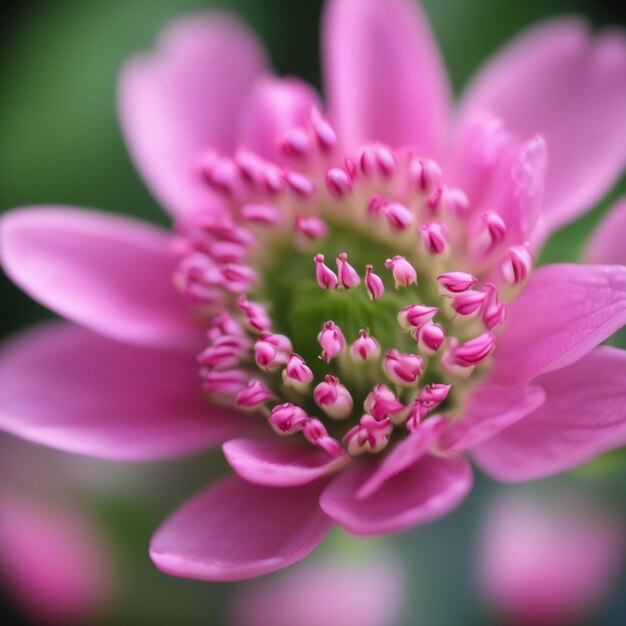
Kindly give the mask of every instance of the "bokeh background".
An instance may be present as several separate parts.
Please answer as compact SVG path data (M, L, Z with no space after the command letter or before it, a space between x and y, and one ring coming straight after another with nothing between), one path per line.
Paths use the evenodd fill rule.
M116 79L120 65L131 53L151 47L159 30L171 19L201 8L225 7L239 14L264 40L279 74L295 74L320 87L319 24L322 0L17 0L0 4L0 211L24 204L58 203L100 208L166 224L166 218L139 179L124 148L115 111ZM165 464L121 465L71 458L1 437L0 456L18 445L17 457L29 459L44 454L43 463L60 468L62 500L83 510L101 534L110 562L110 588L99 609L82 623L152 625L236 624L232 608L240 592L257 584L213 585L169 578L153 569L146 552L151 532L170 509L226 469L218 453ZM355 543L338 534L331 537L322 550L352 560L365 550L389 553L401 564L407 589L395 624L441 626L502 623L477 591L476 547L487 505L499 488L479 474L475 491L461 509L438 523L387 540ZM480 63L519 30L539 20L562 14L583 14L596 27L626 24L626 3L591 0L527 0L518 3L499 0L424 0L457 94ZM548 497L567 488L583 494L618 518L626 515L626 464L619 452L569 476L540 482L529 488ZM626 177L595 210L551 239L539 262L577 261L586 237L615 197L626 192ZM4 337L48 315L2 275L0 279L0 335ZM619 626L626 623L626 578L623 573L594 614L579 623ZM41 623L7 585L0 589L5 624ZM1 482L22 485L24 463L2 470Z

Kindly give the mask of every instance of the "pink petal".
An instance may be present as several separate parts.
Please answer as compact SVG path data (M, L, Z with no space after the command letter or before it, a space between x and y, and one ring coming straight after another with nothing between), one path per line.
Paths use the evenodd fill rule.
M357 491L356 495L359 500L368 498L382 487L391 478L407 469L426 454L434 442L442 433L446 425L445 418L434 417L425 421L414 431L410 433L402 442L398 443L388 455L384 457L376 469Z
M545 391L540 387L523 384L516 387L503 387L488 385L480 387L470 395L464 412L452 425L442 438L441 448L447 452L463 450L487 440L535 410L545 402Z
M394 147L415 145L423 155L438 158L446 140L450 97L446 75L426 17L416 2L409 0L330 0L323 21L323 52L325 83L331 113L346 147L353 150L365 142L380 141Z
M593 263L626 265L626 197L623 197L609 212L607 216L603 219L593 235L587 249L586 258Z
M194 15L175 22L160 36L156 52L134 58L126 64L120 77L119 92L119 113L128 147L145 181L159 200L176 216L186 215L221 204L219 197L207 188L194 170L200 151L211 148L227 155L232 154L236 146L239 114L254 81L266 66L266 58L261 46L249 30L228 14L216 12Z
M295 127L305 128L309 122L313 107L319 108L319 99L314 89L304 82L294 78L280 79L265 75L257 81L247 101L242 114L240 137L243 145L263 157L275 161L285 160L278 148L278 140L283 133Z
M166 232L150 225L126 218L90 211L59 207L22 208L4 215L0 223L0 238L2 267L12 280L32 297L61 315L103 334L131 343L176 346L180 345L197 346L201 336L185 309L184 301L173 285L175 260L170 250L170 237Z
M266 440L236 439L226 442L223 446L224 453L228 462L238 475L249 482L259 485L279 487L287 487L306 484L339 467L349 461L348 457L332 458L324 451L312 445L300 444L293 445L289 442L280 439Z
M406 470L386 481L383 487L366 499L358 499L357 492L371 477L378 468L374 463L356 464L340 473L323 492L320 499L322 510L351 533L359 535L373 535L399 531L443 516L459 505L472 486L472 474L470 464L461 456L442 458L427 455Z
M11 595L37 623L56 624L87 623L87 618L95 617L111 594L110 548L96 526L80 509L67 507L67 501L57 502L31 498L3 489L0 493L0 557L3 585L11 589Z
M497 341L491 382L502 385L513 385L550 371L569 365L586 354L626 323L626 267L557 264L543 267L535 271L521 294L508 306L506 326Z
M487 64L474 79L463 99L461 117L466 118L480 112L489 112L502 118L508 128L523 137L539 133L546 139L549 153L549 170L544 202L545 228L550 231L572 220L593 205L617 179L626 160L626 39L618 31L608 31L592 38L583 23L575 20L560 20L544 24L523 34Z
M319 558L314 557L275 577L269 577L248 586L240 586L235 592L232 604L233 624L240 626L388 626L396 624L406 605L406 575L399 560L392 557L390 552L350 560L340 553Z
M294 488L271 488L252 485L236 477L229 477L203 491L185 504L165 522L152 538L151 557L159 569L173 575L209 581L230 581L256 577L285 567L305 557L324 539L333 523L319 509L318 500L324 481Z
M146 460L177 456L199 451L231 437L255 430L254 418L227 409L208 406L201 397L194 358L190 354L133 347L111 341L80 328L54 322L26 332L5 344L0 354L0 428L28 440L71 452L118 460Z
M546 402L538 409L488 441L472 449L475 459L484 470L495 478L508 482L531 480L568 470L592 459L609 450L626 445L626 391L623 384L626 379L626 351L602 346L569 367L546 374L535 381L546 391Z

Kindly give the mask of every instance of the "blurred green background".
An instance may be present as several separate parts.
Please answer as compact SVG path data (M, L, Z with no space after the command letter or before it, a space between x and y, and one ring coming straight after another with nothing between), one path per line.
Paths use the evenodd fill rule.
M117 73L122 62L133 52L150 48L159 30L172 18L204 7L228 7L253 27L266 44L279 74L296 74L320 87L318 26L322 0L40 0L19 0L1 3L0 47L0 210L33 203L58 203L100 208L166 224L166 218L139 179L125 150L116 119L115 102ZM151 530L172 506L205 484L222 466L218 458L208 457L168 465L121 468L131 476L168 475L170 488L143 502L128 488L116 496L86 498L115 540L122 568L120 604L112 606L108 618L119 624L223 624L224 587L167 578L151 568L145 553ZM406 555L412 583L411 605L406 610L406 624L450 625L492 623L473 593L470 571L471 541L482 504L493 486L479 477L476 492L460 510L443 521L393 540ZM498 0L424 0L457 94L480 63L519 30L536 21L560 14L583 14L597 27L626 23L626 4L583 0L526 0L517 3ZM625 177L607 199L590 214L551 240L540 261L577 260L585 237L614 197L626 191ZM48 314L0 276L1 336L7 335ZM583 488L606 491L608 500L625 510L623 488L624 470L612 469L599 480L593 471L563 480L582 483ZM594 624L625 624L626 598L617 592ZM173 476L180 476L184 487L175 489ZM6 623L21 623L14 613Z

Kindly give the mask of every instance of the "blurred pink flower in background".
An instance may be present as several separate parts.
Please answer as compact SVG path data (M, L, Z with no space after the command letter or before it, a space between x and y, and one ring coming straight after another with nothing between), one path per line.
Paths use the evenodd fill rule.
M272 77L257 39L232 17L217 13L181 19L165 32L155 53L130 60L120 78L120 113L129 148L149 186L176 220L175 234L125 218L65 207L29 207L10 212L1 222L2 265L9 276L29 294L81 327L60 323L47 324L9 341L0 358L1 427L24 438L69 451L121 460L144 460L189 454L223 442L226 458L236 473L201 492L165 522L152 540L151 557L167 573L209 580L234 580L269 573L303 558L321 542L335 521L353 534L371 535L402 530L444 515L460 503L473 485L466 449L487 473L505 482L529 480L565 471L626 443L626 352L598 345L626 322L626 268L615 265L553 265L533 270L533 259L550 233L589 209L618 177L626 159L626 43L622 33L608 32L591 38L582 22L560 19L525 32L476 75L453 115L447 79L424 14L411 0L331 0L322 21L327 118L313 89L296 79Z
M494 498L488 510L481 532L476 558L476 564L481 594L491 607L517 624L544 626L576 623L593 611L610 591L624 563L626 543L626 531L622 520L599 510L594 504L578 497L567 498L562 494L549 502L527 494L507 494Z
M98 615L112 595L112 567L108 540L90 512L66 486L72 479L61 464L53 462L45 451L2 435L0 461L0 584L12 592L11 597L23 612L38 623L53 624L83 623Z
M402 613L406 602L406 586L403 569L398 561L389 553L382 557L368 557L353 561L342 559L337 556L321 556L299 565L287 574L281 574L240 587L235 593L232 602L233 625L242 626L347 626L392 626Z

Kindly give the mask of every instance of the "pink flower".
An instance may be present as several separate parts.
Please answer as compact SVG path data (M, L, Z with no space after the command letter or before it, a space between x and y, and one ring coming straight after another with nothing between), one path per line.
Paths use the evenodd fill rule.
M65 467L58 456L47 450L10 438L3 434L0 438L2 445L2 454L0 458L0 583L23 612L38 623L53 624L77 623L99 615L111 599L113 574L109 542L94 520L89 510L76 495L76 471L82 465Z
M233 599L231 612L234 624L241 626L327 626L390 626L396 623L406 602L406 587L401 566L397 560L391 557L373 557L351 562L344 561L335 556L314 559L298 566L287 574L283 573L239 589Z
M592 38L577 20L554 21L522 35L477 74L453 117L446 77L422 10L412 0L330 0L323 20L326 113L313 89L298 80L273 77L255 37L228 15L213 13L176 22L163 36L157 53L130 60L122 73L119 107L128 146L147 182L176 220L174 234L121 217L62 207L28 207L6 214L1 223L2 264L9 276L28 293L79 326L54 323L20 336L5 345L0 360L1 428L28 439L73 452L124 460L144 460L190 454L221 442L234 473L196 496L164 523L152 540L151 555L158 567L172 574L210 580L232 580L265 574L303 558L321 542L334 522L360 536L393 532L438 518L457 506L473 486L466 449L488 474L505 481L524 481L562 472L626 443L626 353L610 347L594 348L626 322L626 268L615 265L554 265L532 270L542 243L553 230L588 210L620 173L626 159L626 41L614 31ZM420 386L392 391L377 360L355 364L345 343L364 329L387 355L392 349L418 363L430 388L447 390L440 404L423 401ZM312 389L330 375L341 380L341 413L354 404L341 423L320 417L309 384L293 385L294 380L311 378L302 363L313 372ZM445 254L430 255L420 243L420 227L430 222L447 232ZM339 258L337 281L322 259ZM366 268L385 265L378 282Z
M615 581L622 566L626 543L626 535L622 521L598 510L594 504L580 498L567 500L561 496L557 501L544 502L538 497L508 494L492 501L482 528L476 557L477 577L484 600L496 611L503 614L516 623L532 626L548 626L577 623L596 607Z

